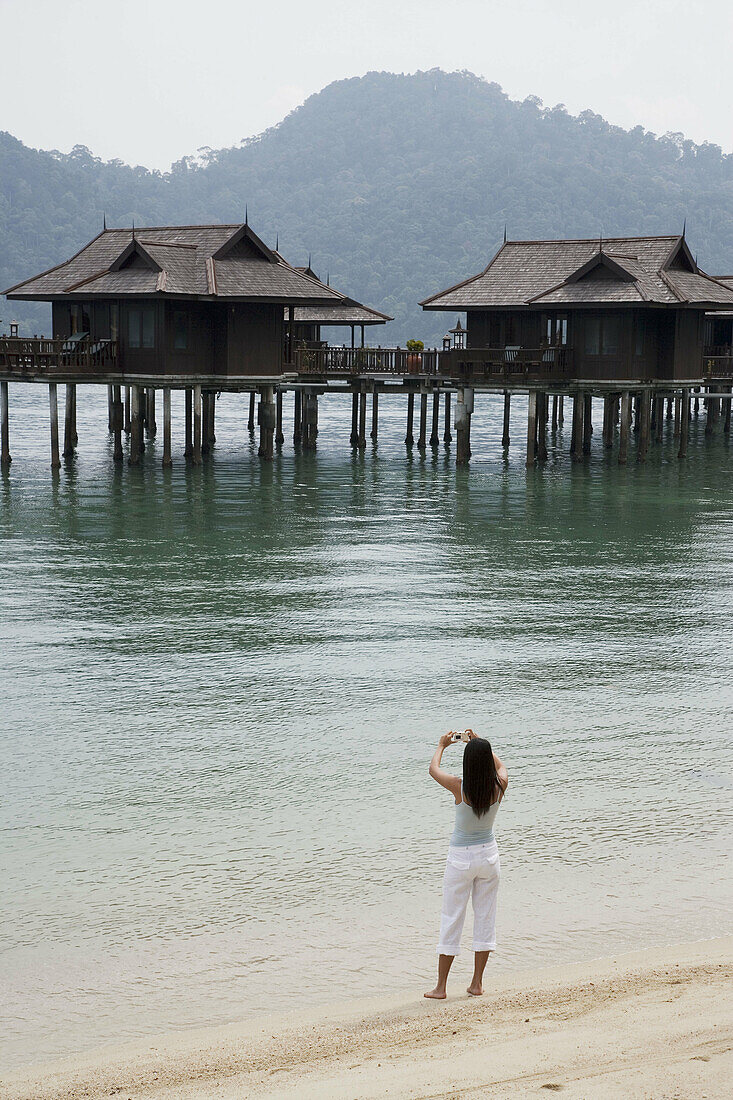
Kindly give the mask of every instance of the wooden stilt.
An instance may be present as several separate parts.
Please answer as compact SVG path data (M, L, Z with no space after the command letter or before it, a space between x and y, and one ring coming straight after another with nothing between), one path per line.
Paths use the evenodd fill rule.
M631 396L629 391L624 391L621 396L620 413L620 432L618 462L621 465L626 465L628 456L628 446L630 430L631 410Z
M10 465L12 461L10 452L9 429L9 402L8 381L0 381L0 467L7 469Z
M705 434L708 435L712 434L716 419L715 415L716 405L715 399L711 396L716 388L710 384L708 387L707 410L705 428Z
M358 430L359 408L359 390L354 386L352 393L351 426L351 430L350 443L353 448L357 448L359 439Z
M202 464L202 388L199 384L193 387L193 429L192 452L191 458L193 465L198 466Z
M584 414L584 395L582 391L578 391L573 396L571 440L570 450L572 459L581 459L583 452Z
M156 409L156 390L150 386L147 390L146 421L146 428L148 436L153 437L157 434Z
M681 407L680 440L678 454L678 458L682 459L686 457L687 452L689 429L690 407L690 393L689 389L685 388L682 390Z
M548 456L547 447L547 429L549 402L547 393L543 391L537 393L537 462L545 462Z
M59 445L58 414L57 385L55 382L49 383L49 402L50 432L51 470L59 469L61 464L60 460Z
M633 403L634 416L633 425L633 431L636 435L640 430L641 416L641 396L638 394L634 396Z
M426 392L421 392L420 397L420 415L419 426L418 449L423 452L426 448L427 426L427 402L428 398Z
M191 458L193 451L193 391L191 387L186 387L185 392L185 432L184 455L187 458Z
M698 419L699 413L699 409L700 405L699 398L700 387L695 387L695 394L696 394L694 402L694 417Z
M204 456L209 454L210 450L210 414L209 409L211 396L208 390L202 390L201 401L201 454Z
M672 420L673 416L673 397L670 393L667 398L667 405L666 420Z
M473 390L466 387L458 390L455 411L456 449L456 466L467 465L471 457L470 439L471 417L473 409Z
M503 417L502 448L508 448L510 445L510 423L511 401L511 393L505 390L504 394Z
M658 400L657 396L653 394L651 402L651 415L650 426L653 434L656 430L657 424Z
M445 444L450 444L452 440L451 425L451 391L447 390L444 397L444 425L443 440Z
M359 400L358 444L360 450L366 449L366 422L367 400L366 388L363 382L360 387Z
M663 439L664 419L664 406L665 402L664 395L656 395L654 402L656 408L655 429L655 441L661 443Z
M564 422L564 396L559 394L558 407L558 422L559 426L562 426Z
M529 468L535 466L536 452L537 412L538 396L537 391L530 390L528 397L528 415L527 438L526 465Z
M558 424L558 395L554 394L552 398L552 411L551 428L553 432L557 430Z
M649 447L651 423L652 394L650 390L643 390L640 395L640 426L639 441L637 453L637 460L640 462L645 462Z
M163 388L163 453L162 464L164 468L170 468L172 465L171 442L171 391L169 387Z
M723 430L726 435L730 434L731 424L731 410L732 398L731 400L732 386L727 386L727 395L724 402L724 423Z
M74 439L75 434L74 411L75 383L66 383L65 390L64 442L63 451L63 458L69 458L73 457L75 444Z
M254 390L250 392L249 402L248 431L253 434L255 430L255 416L256 394Z
M216 408L216 403L217 395L215 391L212 391L210 396L209 417L210 422L209 431L209 438L210 446L213 446L216 442L215 422Z
M316 393L312 392L304 392L303 410L304 414L303 445L305 449L311 450L315 451L316 447L317 425L318 421L318 397Z
M592 393L585 392L584 399L583 444L582 449L584 455L590 454L591 448L591 437L593 432L592 419Z
M271 461L274 456L274 434L276 423L276 412L274 398L274 386L263 386L260 391L260 398L258 418L260 429L260 441L258 454L264 461Z
M408 393L407 416L407 421L405 443L408 449L412 448L414 444L413 430L414 410L414 392Z
M124 419L124 408L122 400L122 391L120 385L114 385L113 390L113 462L118 463L123 462L122 434Z
M124 430L125 434L129 435L131 430L131 401L130 386L125 386L124 407Z
M375 443L378 438L378 410L379 392L375 383L372 395L372 416L370 437Z
M436 389L433 394L431 433L429 441L430 446L434 448L438 446L439 442L439 425L440 403L440 393Z
M78 447L79 440L77 426L77 402L78 394L76 385L74 385L72 395L72 437L74 450Z
M611 419L611 412L610 397L606 394L603 398L603 417L602 434L604 449L612 445L610 441L611 437L610 423Z
M137 466L140 462L142 435L141 410L142 398L142 388L134 384L130 389L130 442L128 460L128 465Z
M276 428L275 443L279 448L284 444L283 421L283 395L282 390L278 389L276 395Z
M293 437L294 446L300 444L302 436L302 395L300 390L296 389L294 393Z
M113 391L113 386L109 383L107 386L108 414L108 432L112 434L114 427L114 413L113 404L114 400Z
M682 405L682 399L680 395L676 395L674 399L674 423L673 434L674 438L679 438L680 434L681 415Z

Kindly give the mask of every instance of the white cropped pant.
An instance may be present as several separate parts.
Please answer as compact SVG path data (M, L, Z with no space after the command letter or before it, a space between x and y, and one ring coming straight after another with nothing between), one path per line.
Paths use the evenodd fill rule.
M500 862L497 842L493 841L464 847L449 846L444 876L440 936L436 953L454 956L460 954L460 940L469 899L471 898L474 914L473 951L492 951L496 949L496 935L495 931L498 890L500 878Z

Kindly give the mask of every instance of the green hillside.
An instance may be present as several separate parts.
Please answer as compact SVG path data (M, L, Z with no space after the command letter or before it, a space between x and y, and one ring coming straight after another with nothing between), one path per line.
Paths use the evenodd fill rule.
M104 211L109 225L189 223L243 220L246 203L252 227L273 245L278 233L281 251L294 263L303 263L312 252L314 269L338 286L398 319L373 342L401 342L413 335L434 343L446 328L447 318L421 312L416 301L480 269L500 244L506 223L510 237L642 234L676 232L687 218L687 237L702 266L712 273L733 272L733 158L711 144L696 145L675 134L660 139L638 127L626 132L588 111L575 118L561 107L543 109L539 100L512 101L497 87L470 74L433 71L408 76L376 73L331 84L273 128L239 146L180 161L167 174L99 160L81 146L68 155L31 150L6 133L0 135L0 284L4 287L67 257L100 230ZM19 316L28 331L49 331L46 307L6 303L2 317Z

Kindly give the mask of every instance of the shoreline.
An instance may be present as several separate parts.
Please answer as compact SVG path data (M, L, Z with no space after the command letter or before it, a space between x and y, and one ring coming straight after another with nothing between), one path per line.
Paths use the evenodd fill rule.
M91 1100L116 1094L126 1100L234 1100L242 1096L328 1098L522 1096L558 1091L576 1098L720 1094L733 1073L733 935L709 940L647 949L584 962L504 974L494 985L489 962L482 998L471 998L465 991L467 976L458 959L446 1001L426 1001L421 985L403 994L364 998L282 1014L249 1018L227 1025L151 1036L56 1061L27 1067L0 1077L2 1100Z

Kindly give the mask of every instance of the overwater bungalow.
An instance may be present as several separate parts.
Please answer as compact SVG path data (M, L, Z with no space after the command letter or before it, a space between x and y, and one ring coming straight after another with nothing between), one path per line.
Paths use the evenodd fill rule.
M322 338L321 328L346 328L350 330L350 346L353 350L356 345L356 331L360 329L360 348L365 346L365 328L373 326L382 326L394 319L345 295L341 302L318 306L297 306L294 310L292 329L292 339L296 352L304 348L312 351L324 349L329 345ZM321 283L308 261L307 267L297 267L296 270ZM325 284L320 283L330 289L330 279Z

